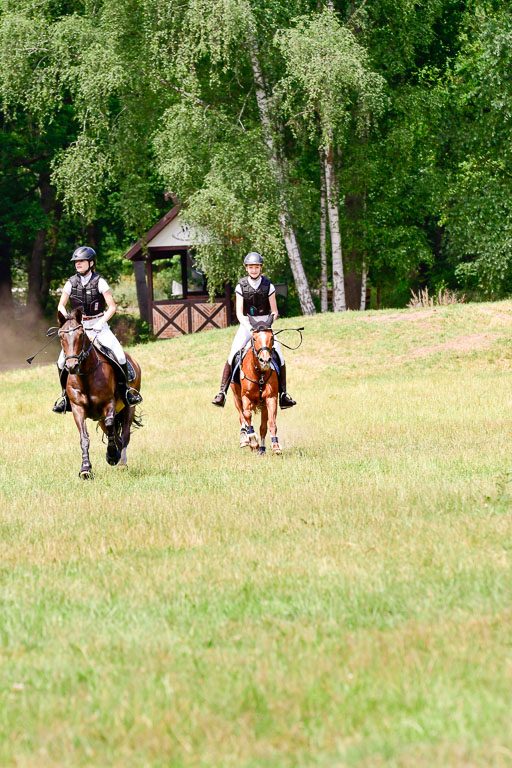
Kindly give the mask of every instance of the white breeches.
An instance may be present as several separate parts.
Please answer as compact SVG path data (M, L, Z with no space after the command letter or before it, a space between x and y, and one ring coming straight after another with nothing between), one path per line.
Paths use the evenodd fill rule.
M120 343L108 326L108 324L105 324L99 333L93 330L85 329L89 339L93 342L96 337L100 343L112 351L120 364L123 365L126 363L126 357ZM65 355L62 349L58 361L58 366L61 371L64 366Z
M228 359L229 364L232 364L235 354L251 340L251 331L243 325L240 325L234 338ZM281 365L284 365L285 363L281 347L277 339L274 339L273 347L278 355Z

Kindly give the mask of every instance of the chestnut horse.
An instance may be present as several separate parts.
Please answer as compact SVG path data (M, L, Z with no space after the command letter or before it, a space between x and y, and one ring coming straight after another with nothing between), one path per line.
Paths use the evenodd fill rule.
M267 425L270 431L272 451L276 454L281 454L282 450L278 440L276 420L279 386L277 374L271 365L274 335L271 327L256 324L252 331L251 346L243 358L240 365L240 384L231 382L235 405L238 410L241 428L240 437L240 447L250 446L252 451L258 448L259 455L265 454L265 439L267 432ZM260 437L259 444L252 423L252 415L258 408L261 412Z
M100 352L89 338L83 326L81 309L76 309L67 317L58 312L59 328L58 332L65 357L65 367L69 373L66 388L75 422L79 431L82 453L82 465L78 476L83 479L91 479L93 475L89 454L89 437L86 425L87 418L97 421L107 437L106 461L111 465L127 466L127 448L129 444L132 424L141 426L140 422L135 416L135 407L127 407L121 398L116 395L116 376L111 362ZM139 364L131 357L127 355L137 375L133 384L140 391L141 371Z

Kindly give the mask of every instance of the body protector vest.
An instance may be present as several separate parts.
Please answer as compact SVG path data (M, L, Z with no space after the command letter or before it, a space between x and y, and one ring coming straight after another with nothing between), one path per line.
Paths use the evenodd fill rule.
M92 276L86 286L82 285L79 273L74 275L70 278L71 287L70 302L72 309L82 307L84 315L91 316L100 314L105 311L106 303L103 295L99 292L98 287L100 276L92 272Z
M269 297L269 292L271 283L270 279L262 276L259 286L256 290L250 286L248 277L241 278L238 284L241 288L243 297L243 315L259 316L269 315L271 312Z

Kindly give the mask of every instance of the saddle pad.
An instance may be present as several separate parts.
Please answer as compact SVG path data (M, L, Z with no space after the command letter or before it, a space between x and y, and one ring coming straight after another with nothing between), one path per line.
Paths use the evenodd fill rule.
M113 363L116 370L119 369L121 376L124 376L121 366L119 362L112 351L108 348L103 345L97 340L95 340L94 343L102 354ZM136 377L136 372L131 362L127 357L128 377L128 382L134 381Z
M127 358L128 377L128 381L130 382L134 381L136 377L136 373L134 368L130 360Z

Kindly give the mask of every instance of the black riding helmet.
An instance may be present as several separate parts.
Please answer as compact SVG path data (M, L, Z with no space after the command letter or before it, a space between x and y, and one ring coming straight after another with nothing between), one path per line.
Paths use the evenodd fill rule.
M93 260L96 263L96 254L94 250L90 247L86 246L79 246L74 252L71 259L71 262L81 261L85 260L89 261Z

